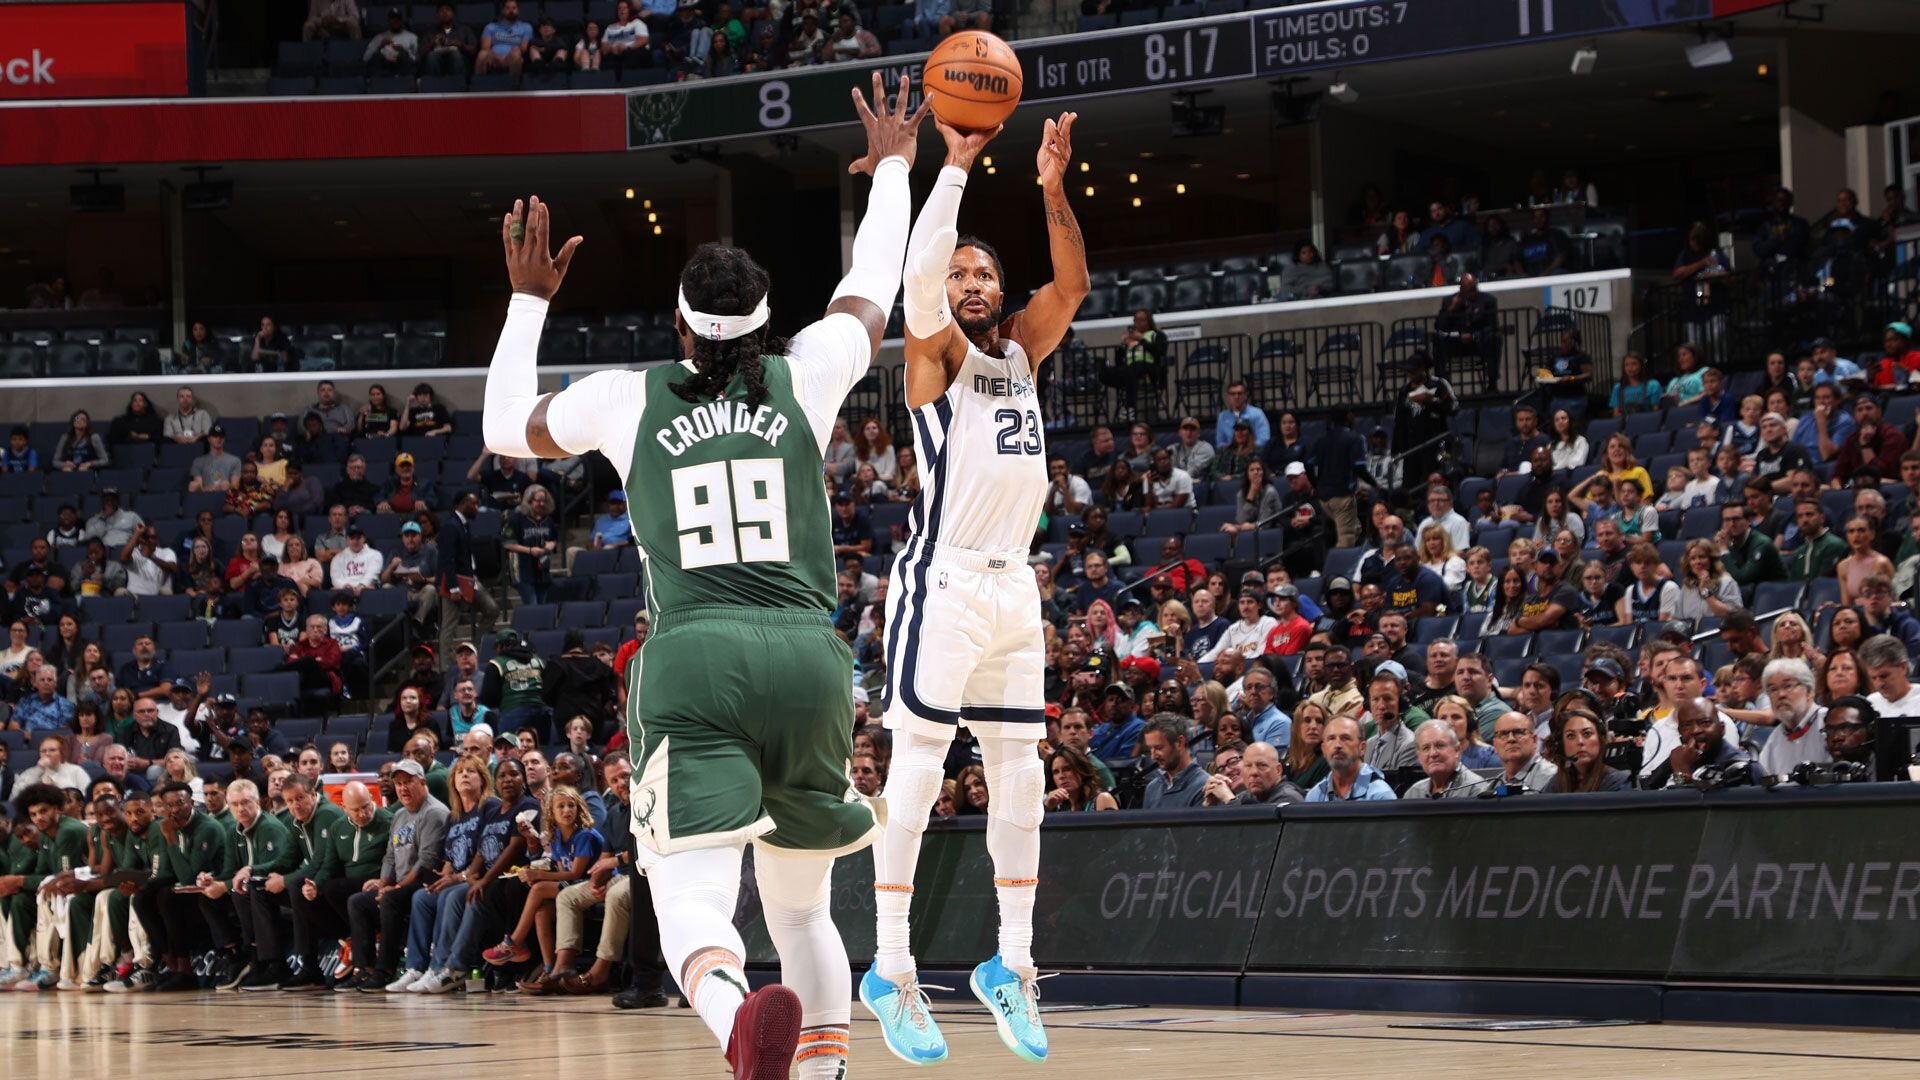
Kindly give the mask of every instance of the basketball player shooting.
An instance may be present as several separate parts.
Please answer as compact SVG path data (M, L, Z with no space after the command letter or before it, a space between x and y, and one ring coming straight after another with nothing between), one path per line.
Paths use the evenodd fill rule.
M651 635L629 668L629 736L637 757L631 807L668 962L684 994L725 1050L736 1080L785 1080L796 1062L801 1080L832 1080L845 1075L852 989L845 948L829 915L833 857L869 845L878 829L876 810L851 786L851 654L828 620L836 589L830 519L821 486L822 450L846 395L875 357L899 283L910 211L908 176L923 108L909 115L904 92L891 110L876 72L870 109L858 89L852 94L868 136L868 153L851 167L874 177L867 211L854 238L851 269L822 317L787 342L771 337L768 276L743 249L703 244L683 269L675 325L684 360L641 371L597 371L555 395L537 391L536 358L544 316L581 240L575 236L550 255L548 207L534 198L503 221L502 238L514 294L485 389L484 435L493 453L553 458L599 450L615 465L628 496L653 622ZM756 845L755 873L784 983L748 993L742 940L733 923L744 846Z
M937 102L935 122L947 146L945 165L913 229L905 270L906 389L924 481L909 521L910 539L892 571L887 616L890 684L885 724L897 734L887 790L888 820L876 851L877 957L860 983L861 1000L880 1021L889 1050L912 1065L945 1061L948 1049L917 980L909 943L909 913L922 834L941 785L945 755L961 724L978 737L990 792L987 838L1000 914L999 953L973 969L969 987L990 1010L1004 1044L1025 1061L1044 1062L1049 1046L1038 1008L1032 929L1046 776L1034 748L1044 733L1044 659L1040 598L1025 556L1043 508L1048 483L1042 420L1034 383L1039 364L1058 346L1089 287L1084 241L1065 194L1074 113L1047 120L1037 158L1054 275L1016 315L1004 316L1005 286L1002 262L987 242L956 236L957 212L972 164L999 129L966 133L940 121Z

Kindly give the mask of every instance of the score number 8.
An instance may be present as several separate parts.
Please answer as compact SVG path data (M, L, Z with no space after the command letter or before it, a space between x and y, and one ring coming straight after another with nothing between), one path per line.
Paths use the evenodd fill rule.
M759 124L764 129L781 128L790 123L792 118L791 93L789 83L784 80L771 80L761 84L759 92Z

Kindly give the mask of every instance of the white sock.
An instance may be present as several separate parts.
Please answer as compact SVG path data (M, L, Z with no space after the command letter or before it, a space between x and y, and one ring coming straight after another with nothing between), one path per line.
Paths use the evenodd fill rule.
M724 1049L730 1041L734 1016L749 990L742 962L746 948L732 920L738 893L742 847L723 847L680 852L664 857L648 871L664 955L684 994Z
M1010 968L1028 973L1032 971L1033 914L1040 852L1039 826L1044 814L1045 771L1029 739L980 739L984 770L991 795L986 840L994 871L994 882L1000 917L999 948L1002 962Z
M810 1026L803 1028L796 1051L795 1060L799 1080L842 1080L846 1075L849 1040L849 1029L846 1024Z
M894 753L884 794L888 808L888 820L875 847L876 933L876 964L881 977L899 983L916 971L910 947L910 909L923 831L940 790L947 744L902 728L896 734Z

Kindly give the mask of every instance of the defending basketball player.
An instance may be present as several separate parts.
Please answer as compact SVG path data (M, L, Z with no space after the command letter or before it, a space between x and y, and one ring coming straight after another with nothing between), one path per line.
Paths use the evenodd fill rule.
M1000 259L986 242L956 237L957 211L972 163L998 130L965 133L941 122L936 102L936 124L947 145L946 163L913 229L905 271L906 387L924 481L909 522L911 538L892 570L887 617L890 689L885 725L897 733L887 788L888 821L875 852L878 955L860 985L861 999L881 1022L890 1051L911 1064L943 1062L948 1050L916 978L908 921L922 832L940 787L946 751L962 724L978 737L990 792L987 838L1000 914L999 953L974 969L969 986L992 1013L1003 1042L1025 1061L1044 1062L1049 1046L1039 1013L1031 934L1046 776L1033 747L1044 734L1044 652L1037 587L1025 557L1048 490L1043 425L1034 384L1038 366L1059 344L1089 287L1084 242L1065 194L1074 113L1046 121L1038 161L1054 276L1018 313L1004 317L1005 287Z
M853 95L868 135L868 154L852 167L873 176L869 207L853 242L853 264L822 318L785 343L770 336L768 277L744 250L703 244L682 272L675 328L687 360L642 371L598 371L555 395L538 393L535 367L540 327L581 238L550 255L547 208L536 199L503 222L503 242L515 296L487 380L484 421L487 446L496 453L554 458L598 449L616 466L628 495L653 621L651 634L629 669L629 735L637 756L631 809L660 924L663 951L686 997L725 1049L737 1080L784 1080L796 1062L801 1080L828 1080L845 1074L852 988L843 944L828 914L833 857L869 845L878 830L875 808L851 787L850 653L827 619L835 592L829 514L820 483L822 450L844 398L875 357L899 282L910 211L908 175L923 109L909 114L904 93L890 110L876 72L871 109L857 89ZM742 940L732 922L744 846L756 844L756 875L784 984L748 993ZM642 667L670 675L646 679Z

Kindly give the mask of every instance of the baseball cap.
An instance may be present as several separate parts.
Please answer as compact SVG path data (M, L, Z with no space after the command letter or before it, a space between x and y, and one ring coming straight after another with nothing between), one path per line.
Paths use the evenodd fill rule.
M111 496L117 498L120 496L120 490L115 486L108 485L100 490L100 496L103 498Z
M1285 583L1272 590L1271 594L1273 597L1282 598L1297 599L1299 595L1298 587L1290 583Z
M1136 670L1145 672L1153 679L1158 681L1161 671L1161 666L1157 659L1150 657L1127 657L1121 661L1120 667L1123 672Z
M1197 429L1201 426L1197 418L1189 416L1182 419L1179 426L1182 429L1192 428Z
M39 565L30 563L26 567L23 573L23 577L43 577L47 576L47 572L45 568Z
M606 497L606 501L617 503L625 503L628 499L623 489L615 488L610 491Z
M404 14L401 8L396 6L388 9L387 17L390 19L399 18L404 18Z
M1083 523L1079 522L1074 522L1069 525L1067 529L1069 536L1079 535L1084 536L1087 531Z
M1386 660L1378 664L1374 670L1376 675L1383 673L1391 674L1403 684L1408 683L1408 674L1404 666L1395 660Z
M1322 592L1329 593L1340 591L1353 592L1353 585L1347 578L1337 577L1330 580Z
M286 421L290 419L287 413L283 412L275 412L269 416L269 422L278 421Z
M435 650L427 644L421 643L414 646L412 650L412 654L417 655L424 653L430 660L436 656Z
M425 771L420 763L409 758L402 758L394 764L394 773L406 773L416 778L424 780L425 776Z
M1297 461L1293 461L1288 464L1284 471L1284 475L1288 477L1305 475L1307 471L1304 463Z
M1108 667L1108 658L1104 653L1094 652L1089 655L1083 664L1082 671L1104 673Z
M1560 561L1557 551L1550 547L1540 549L1535 555L1535 560L1537 563L1556 564Z
M1809 344L1810 349L1815 350L1826 348L1835 348L1834 343L1829 337L1821 336L1813 339Z
M1610 657L1602 657L1593 661L1586 666L1584 674L1588 676L1598 674L1615 681L1625 681L1625 675L1618 662Z
M1138 597L1134 595L1130 595L1123 598L1118 602L1117 611L1138 610L1142 609L1142 604Z
M422 533L422 528L416 521L408 521L402 525L399 531L403 534L411 533L416 534Z
M1240 580L1242 584L1264 584L1265 579L1264 574L1260 571L1251 569L1244 572Z
M498 648L519 643L521 639L517 631L509 627L503 627L495 631L495 643Z
M172 690L192 690L194 686L193 682L187 678L183 677L177 677L172 680L170 685Z
M456 655L463 652L477 653L477 648L469 641L464 641L455 646L453 651Z
M345 531L345 535L349 537L358 536L365 537L365 532L363 527L357 523L349 523Z
M1903 337L1910 338L1913 336L1912 326L1908 322L1902 321L1889 322L1885 329L1896 333Z
M843 504L849 504L853 501L850 493L844 490L835 493L834 502L836 505Z
M1135 696L1130 686L1123 682L1118 682L1107 685L1105 693L1109 696L1118 695L1123 697L1130 702L1134 700Z
M404 465L411 466L416 463L414 456L409 453L403 452L394 457L394 466Z
M1046 719L1060 719L1063 715L1063 708L1057 703L1049 703L1045 707L1044 712Z
M237 698L235 694L228 692L224 692L215 696L213 700L215 705L233 705L237 704Z
M219 424L215 424L210 427L208 434L210 436L219 436L224 438L227 434L223 426Z

